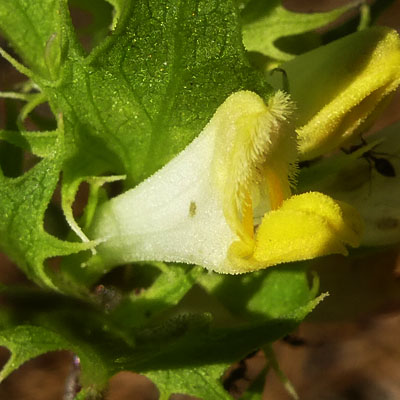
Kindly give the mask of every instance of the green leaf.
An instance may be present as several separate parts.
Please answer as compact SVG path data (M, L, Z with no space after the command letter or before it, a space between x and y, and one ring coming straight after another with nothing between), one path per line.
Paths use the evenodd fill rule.
M59 132L55 131L40 132L24 131L18 131L0 130L0 139L12 144L39 157L46 157L50 156L54 153L54 149L57 144L57 139L59 136Z
M3 368L0 373L0 381L4 380L7 376L27 361L38 356L51 351L66 350L71 350L75 352L79 355L82 368L81 382L86 386L90 385L94 388L98 388L98 392L103 389L109 378L109 374L103 360L94 352L89 350L90 346L84 345L80 347L73 344L62 336L51 330L40 327L27 325L17 326L17 327L0 331L0 344L8 348L11 353L11 357ZM86 373L90 370L90 374Z
M107 317L102 310L87 303L63 296L34 289L6 288L1 294L8 304L3 308L7 318L3 318L0 334L0 345L6 346L13 355L0 375L3 379L27 360L50 351L67 350L74 352L80 359L82 370L80 379L83 387L91 387L99 391L103 390L111 376L117 372L113 359L116 354L126 353L132 344L132 337L129 345L124 344L123 336L114 326L110 325Z
M59 177L61 162L56 145L51 157L43 160L22 176L15 178L0 177L0 247L16 262L29 278L42 285L56 289L49 272L43 264L47 258L74 253L90 247L90 245L77 243L64 242L47 233L44 229L43 224L44 214L51 198Z
M160 400L168 400L173 393L180 393L198 397L202 399L224 399L229 400L233 398L223 389L221 382L221 377L223 373L227 368L229 364L222 364L203 367L193 368L182 368L171 370L162 370L147 372L146 376L152 380L157 386L160 392Z
M61 25L62 17L59 6L63 0L45 0L38 2L27 0L2 0L0 3L0 30L11 44L26 64L32 68L32 71L46 78L56 79L58 75L63 49L66 44Z
M210 314L181 314L142 328L133 332L113 322L112 316L92 305L63 296L30 289L17 290L3 289L2 293L9 316L2 319L3 329L0 333L0 343L7 346L15 354L3 373L4 377L26 360L49 351L64 349L71 350L81 358L82 366L82 383L84 387L92 386L102 391L107 380L118 371L127 370L146 374L159 383L164 394L181 391L192 394L223 393L218 380L227 365L243 357L252 351L292 331L299 322L310 312L320 299L312 301L280 319L238 326L231 328L214 328L210 326ZM191 371L195 377L189 387L184 387L184 381ZM212 385L204 387L204 383L210 377ZM177 378L166 382L168 375Z
M267 343L272 342L294 330L301 320L322 300L322 296L278 319L266 320L251 324L246 324L230 328L210 328L210 314L184 314L166 321L161 325L152 329L148 328L137 334L137 346L131 355L121 357L115 361L131 370L145 373L152 370L184 368L194 368L205 365L212 365L226 363L231 363L243 357Z
M153 265L162 272L148 289L143 290L143 294L138 294L132 293L124 299L118 307L113 312L113 318L117 321L123 321L126 328L140 327L151 321L157 320L161 313L170 308L177 305L196 282L196 278L205 273L203 268L177 264L169 265L162 263L154 263ZM144 268L149 268L151 265L145 265ZM136 318L130 318L133 314Z
M112 29L116 29L114 28L116 27L118 22L123 14L124 10L125 10L129 9L127 0L105 0L109 2L114 8L114 12L112 25Z
M232 313L237 316L243 317L255 321L280 318L292 312L300 306L308 304L309 301L315 297L318 286L314 284L314 288L310 289L309 284L309 279L307 275L308 263L292 263L290 264L282 265L250 274L231 276L227 276L216 274L210 274L200 277L200 282L207 291L214 296ZM234 297L231 293L235 293Z
M0 345L7 347L11 353L11 357L10 358L0 373L0 381L4 380L8 375L28 360L50 351L53 351L70 348L70 344L57 334L39 327L29 326L20 326L0 331Z
M70 350L79 355L82 368L81 382L86 386L90 385L103 390L109 378L110 374L104 362L92 348L87 344L77 345L71 342L61 335L51 330L42 327L27 325L22 325L0 331L0 345L7 347L10 351L12 355L0 373L0 381L4 380L7 376L27 361L38 356L51 351Z
M294 55L290 53L283 51L277 46L277 40L286 37L303 34L331 23L357 4L353 2L347 5L328 12L320 13L309 13L311 14L291 12L283 7L280 0L265 1L261 0L251 0L246 4L241 13L243 28L243 41L248 51L256 51L275 59L283 61L291 59Z

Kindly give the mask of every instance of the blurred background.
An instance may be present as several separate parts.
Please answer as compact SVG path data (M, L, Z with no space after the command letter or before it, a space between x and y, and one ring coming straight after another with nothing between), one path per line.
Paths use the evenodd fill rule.
M366 258L349 260L339 256L330 257L314 269L324 269L324 274L343 272L352 285L348 285L342 280L337 282L335 295L327 299L293 335L274 344L274 349L281 369L292 383L302 400L393 400L400 399L400 252L394 248ZM46 354L30 361L15 372L0 385L0 400L69 400L66 394L66 384L74 377L73 354L64 351ZM157 388L146 378L129 372L121 372L111 380L106 400L158 400ZM244 389L250 385L267 365L266 357L260 352L230 368L225 377L225 386L235 398L240 398ZM299 12L325 11L350 2L342 0L283 0L284 5L291 10ZM291 399L277 373L270 369L264 384L263 400L282 400ZM25 78L0 57L0 91L15 90L16 85ZM5 256L0 254L0 282L6 284L29 283L23 275ZM0 99L0 128L15 129L13 121L23 102ZM400 119L400 94L395 94L393 101L371 130L378 130ZM73 20L85 46L90 50L91 44L84 28L91 19L90 13L71 6ZM379 24L400 29L400 1L396 0L379 18ZM17 153L13 154L13 148L0 143L0 162L3 157L20 157ZM0 365L5 363L9 355L6 349L0 348ZM37 117L49 115L49 109L44 105L39 107ZM343 308L338 311L332 323L332 311L336 306L338 297ZM35 121L27 119L27 129L34 129ZM27 168L36 161L29 158L23 161ZM176 395L175 400L191 399L187 396ZM10 51L5 42L0 38L0 45ZM320 284L324 288L323 277ZM323 322L329 318L331 322Z

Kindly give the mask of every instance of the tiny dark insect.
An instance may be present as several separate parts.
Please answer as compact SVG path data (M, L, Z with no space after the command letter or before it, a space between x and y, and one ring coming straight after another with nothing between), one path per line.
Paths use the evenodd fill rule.
M368 156L370 160L372 160L374 163L375 168L377 172L386 177L395 177L396 175L394 168L391 162L384 158L378 158L374 156L370 153Z
M361 156L363 158L367 161L370 166L370 168L374 168L379 174L385 177L396 177L396 173L392 163L386 158L391 155L385 153L381 153L374 150L373 149L377 146L373 146L375 147L363 153ZM362 143L358 145L354 145L347 149L341 148L346 154L350 154L358 150L367 144L365 140L361 137Z

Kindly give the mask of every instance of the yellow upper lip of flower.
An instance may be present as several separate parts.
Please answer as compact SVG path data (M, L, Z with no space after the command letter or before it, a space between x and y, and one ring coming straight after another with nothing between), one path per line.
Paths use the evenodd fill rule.
M270 98L267 105L255 92L243 91L230 96L221 106L213 117L213 121L218 128L218 133L215 140L215 148L213 156L212 173L213 178L223 197L222 202L225 216L232 229L244 240L254 238L253 225L253 206L255 194L260 192L269 199L268 208L274 209L279 207L284 199L290 196L290 191L288 175L294 169L296 153L293 144L295 140L289 128L288 120L293 110L293 105L283 92L279 92Z

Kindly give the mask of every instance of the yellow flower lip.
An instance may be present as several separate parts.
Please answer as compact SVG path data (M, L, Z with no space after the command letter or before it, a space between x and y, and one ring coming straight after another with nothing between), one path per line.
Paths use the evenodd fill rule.
M339 147L370 126L386 103L387 98L400 85L400 40L396 31L383 27L373 27L350 35L297 57L281 66L287 73L291 95L298 107L296 126L299 137L299 156L301 160L312 159ZM279 74L274 74L269 77L271 85L279 88Z
M255 260L273 265L282 262L279 260L291 261L304 260L330 254L348 254L345 244L357 247L360 243L360 239L363 229L363 225L357 213L353 208L345 203L339 202L321 193L315 192L311 192L291 197L286 201L279 210L268 213L259 229L257 237L257 245L253 255Z
M343 205L320 193L307 193L297 196L290 196L290 180L293 175L297 143L289 122L292 106L288 96L280 92L274 94L265 102L253 92L239 91L228 97L198 137L184 150L159 171L136 187L104 204L96 214L90 237L104 241L97 249L106 266L136 261L167 261L193 263L217 272L234 274L252 271L285 262L308 259L331 253L346 253L346 245L358 245L361 223L355 211L349 206Z

